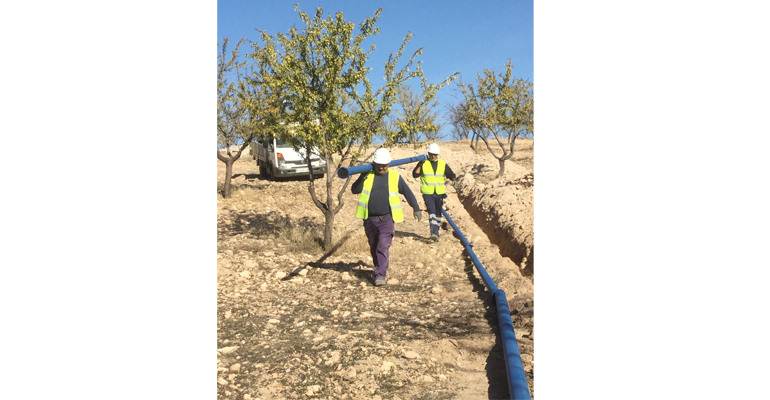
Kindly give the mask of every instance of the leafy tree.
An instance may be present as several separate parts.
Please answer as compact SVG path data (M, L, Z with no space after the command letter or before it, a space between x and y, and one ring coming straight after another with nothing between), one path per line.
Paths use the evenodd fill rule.
M397 53L392 53L385 65L385 85L374 92L366 75L371 70L364 65L374 50L374 44L366 52L362 47L363 39L381 32L375 25L382 10L378 9L373 16L358 25L358 32L354 34L355 23L344 20L343 14L338 12L323 19L323 10L319 7L312 18L295 6L300 18L307 25L300 30L293 26L286 34L278 33L275 37L261 30L262 45L255 44L252 57L263 63L269 73L263 74L263 83L276 91L285 91L284 97L292 106L282 117L291 128L277 132L296 147L310 151L316 148L327 163L325 202L318 198L311 178L308 188L313 202L325 216L324 247L329 248L332 243L334 216L344 206L343 196L350 179L345 182L335 198L332 189L334 174L345 159L356 158L371 142L374 135L385 133L384 120L390 112L396 99L396 91L408 79L423 75L418 62L414 71L410 71L415 59L423 50L418 49L403 68L396 72L396 66L412 34L407 35ZM355 144L359 144L359 152L352 150Z
M527 129L531 123L532 97L532 84L526 80L518 79L512 79L509 84L503 84L498 88L498 92L490 94L497 99L500 103L494 110L498 113L497 122L507 137L507 143L512 145L516 138L521 137ZM492 85L496 84L493 80Z
M403 143L410 144L417 148L418 144L424 141L432 141L437 139L439 130L441 126L438 122L438 111L433 110L440 105L435 93L445 85L456 78L456 73L443 83L438 85L429 85L422 79L423 92L418 95L414 93L409 85L398 89L397 98L400 109L394 110L397 115L392 124L394 128L389 134L385 145L391 145L397 143Z
M231 188L232 166L254 138L264 135L272 129L278 122L281 107L280 92L275 91L262 84L260 79L264 71L264 66L258 63L250 65L250 71L245 71L247 62L238 62L239 47L244 43L245 38L241 39L228 59L227 52L228 38L224 38L218 60L218 77L217 120L218 142L217 158L225 164L226 170L223 192L223 198L231 198ZM235 78L227 79L227 74L235 74ZM223 148L227 157L218 149ZM237 147L233 154L232 147Z
M534 98L533 91L533 86L531 82L526 82L525 90L525 94L526 98L524 100L525 107L523 119L523 130L521 133L521 137L534 137L534 103L532 99Z
M514 78L512 74L513 66L510 60L505 64L505 72L496 74L494 70L485 69L482 75L477 74L478 81L476 88L471 84L462 84L458 85L464 96L463 104L466 108L462 118L463 123L472 130L475 138L483 141L490 152L499 162L500 168L497 178L504 176L505 161L512 159L516 137L520 137L529 129L533 130L533 109L534 105L533 84L529 81L518 78ZM490 138L494 138L501 151L501 155L496 154L490 145ZM505 145L501 139L508 138Z

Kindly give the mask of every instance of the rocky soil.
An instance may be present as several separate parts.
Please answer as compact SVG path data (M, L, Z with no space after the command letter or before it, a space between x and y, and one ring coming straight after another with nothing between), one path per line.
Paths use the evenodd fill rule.
M404 222L396 225L387 286L373 287L373 267L361 221L354 218L356 198L347 186L342 209L335 219L335 245L326 251L318 244L323 232L323 215L311 202L307 178L270 182L259 177L256 163L247 155L234 164L234 194L229 200L218 195L218 275L217 377L220 399L458 399L505 398L509 396L495 306L469 257L445 220L440 242L430 243L426 211L419 223L407 211ZM442 142L440 155L461 178L458 192L449 186L445 210L473 245L474 252L500 289L506 292L530 390L534 398L534 344L533 141L518 139L514 159L507 162L505 175L497 180L498 163L485 148L475 153L466 142ZM417 197L423 210L418 179L411 179L412 163L396 167ZM424 154L424 149L391 148L394 160ZM325 199L325 178L314 180L319 198ZM224 165L218 161L218 188L224 179ZM335 196L344 181L334 178Z

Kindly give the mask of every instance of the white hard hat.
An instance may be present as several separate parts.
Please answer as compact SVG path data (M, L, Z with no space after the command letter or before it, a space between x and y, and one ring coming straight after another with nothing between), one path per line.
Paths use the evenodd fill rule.
M440 150L438 145L435 143L433 143L429 145L427 151L432 154L440 154Z
M389 164L391 161L391 156L389 152L386 148L378 148L374 153L373 158L373 162L379 164Z

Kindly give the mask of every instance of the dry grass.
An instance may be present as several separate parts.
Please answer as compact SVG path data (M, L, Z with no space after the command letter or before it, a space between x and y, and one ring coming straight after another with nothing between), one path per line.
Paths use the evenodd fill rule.
M343 254L360 252L362 249L368 252L369 247L367 238L363 229L364 228L356 229L351 229L339 228L335 226L332 238L334 246L340 245L335 251L335 253Z
M532 167L534 162L534 140L530 138L525 138L523 139L517 139L515 143L513 161L522 165Z
M309 253L314 253L322 250L323 238L321 229L321 234L315 229L299 226L289 226L279 232L279 239L297 251Z
M308 253L316 253L322 251L323 236L323 226L319 226L312 221L306 219L298 220L293 220L287 216L281 216L267 215L250 222L250 233L256 238L265 238L269 237L274 239L278 242L291 248L296 251Z
M249 183L231 181L231 199L252 200L258 199L262 194L260 188L253 186ZM218 180L217 185L217 194L219 198L222 198L224 194L224 182Z
M323 248L323 240L324 226L309 219L294 220L286 216L260 215L250 223L250 233L256 239L263 239L270 238L292 249L292 251L314 254L325 252ZM332 236L332 254L358 253L363 249L368 251L368 243L363 229L349 229L339 226L335 226Z

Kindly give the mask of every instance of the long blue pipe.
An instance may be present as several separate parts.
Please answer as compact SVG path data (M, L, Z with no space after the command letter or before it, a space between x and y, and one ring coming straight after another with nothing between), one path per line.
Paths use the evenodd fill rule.
M442 209L442 213L458 235L463 245L466 249L489 292L495 299L498 313L498 317L506 366L508 383L511 399L516 400L531 400L526 378L524 371L520 353L518 346L505 292L497 287L471 248L472 246L457 226L449 216L446 211Z
M460 230L446 212L446 210L442 209L442 213L458 235L463 245L466 249L478 271L482 278L482 280L492 296L499 290L498 288L481 263L471 248L472 244L468 241Z
M360 165L346 168L342 167L337 170L337 176L342 179L344 179L351 175L359 173L366 172L372 170L372 164L370 163ZM423 155L396 160L392 160L389 164L389 166L395 166L414 162L419 161L423 161L427 159L427 155L423 154Z

